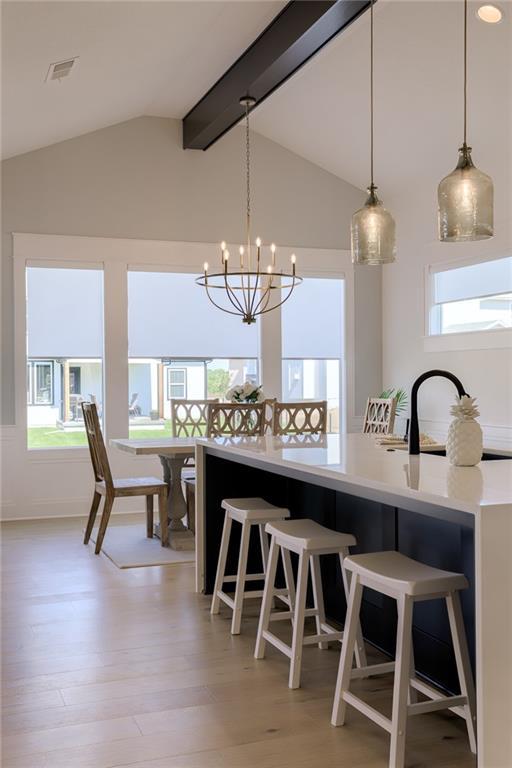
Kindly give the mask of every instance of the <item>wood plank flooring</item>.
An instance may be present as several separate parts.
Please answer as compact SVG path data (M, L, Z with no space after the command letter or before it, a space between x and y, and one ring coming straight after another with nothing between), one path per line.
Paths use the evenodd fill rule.
M230 612L222 606L220 616L209 616L209 598L194 593L193 564L122 570L81 543L84 520L70 519L2 524L2 618L3 768L312 768L386 768L388 761L389 735L349 708L346 727L335 729L329 725L339 649L305 648L302 689L291 691L287 688L288 660L269 646L266 660L253 660L258 607L252 600L239 637L229 635ZM407 745L407 768L474 768L476 761L469 751L464 723L450 713L437 713L411 719ZM372 703L390 714L391 676L357 682L360 695L371 694ZM134 523L134 516L117 516L111 524Z

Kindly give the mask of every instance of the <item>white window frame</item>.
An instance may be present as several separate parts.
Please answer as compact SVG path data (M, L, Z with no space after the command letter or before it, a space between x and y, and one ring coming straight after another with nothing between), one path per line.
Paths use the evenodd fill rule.
M28 396L27 401L27 405L36 407L47 406L53 406L55 398L54 383L54 360L47 360L31 358L27 358L28 389L27 392ZM35 395L37 391L37 369L41 366L47 366L50 365L51 389L51 400L47 403L37 402Z
M185 272L201 274L204 263L219 246L213 243L198 243L13 233L15 324L15 378L17 383L26 381L26 266L102 269L104 278L103 420L103 430L106 443L113 438L129 438L129 422L127 404L129 400L128 351L128 270ZM342 407L340 427L342 431L356 423L354 381L354 274L349 250L303 248L290 246L280 249L283 266L288 263L292 252L296 252L301 275L307 277L343 279L345 294L344 358L341 362L342 371L340 397ZM281 396L281 312L276 310L261 317L258 361L260 380L265 391ZM26 386L16 386L16 424L19 450L26 453L29 463L89 462L88 449L83 447L27 449L27 405ZM116 462L122 459L115 454Z
M182 399L187 399L187 368L169 366L167 369L167 400ZM171 382L172 374L177 372L183 373L183 382ZM175 386L183 386L183 395L171 395L171 387Z
M505 254L461 258L457 259L429 264L425 267L424 274L425 303L424 310L424 334L423 341L424 351L430 352L443 351L457 351L502 348L509 348L512 344L512 328L497 328L478 331L468 331L446 334L439 333L440 323L440 307L434 304L434 278L436 273L457 269L463 267L509 257L509 253Z

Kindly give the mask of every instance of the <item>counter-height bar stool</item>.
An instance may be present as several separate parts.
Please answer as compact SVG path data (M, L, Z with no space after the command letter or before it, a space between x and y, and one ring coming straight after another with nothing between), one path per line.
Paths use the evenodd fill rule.
M222 500L222 506L225 511L224 523L210 614L219 614L221 600L232 609L231 634L236 635L240 633L244 599L262 597L262 590L245 590L246 581L261 581L265 579L267 569L269 548L265 525L270 521L282 520L289 517L289 510L272 505L261 498L231 498ZM225 575L232 524L233 520L242 525L237 575ZM258 525L259 530L263 572L247 574L247 566L251 528ZM292 604L289 590L293 588L293 579L290 560L287 558L283 561L287 587L278 591L280 598L288 605ZM234 598L225 592L222 586L226 583L235 583L235 591Z
M471 751L476 754L475 705L475 693L458 591L468 587L465 575L445 571L423 564L394 551L349 556L345 561L345 567L352 575L344 639L340 661L331 722L334 726L344 725L347 704L351 705L391 734L389 768L404 768L407 717L448 708L466 720ZM461 694L453 696L446 696L430 685L415 677L412 644L412 619L414 602L440 598L446 599ZM352 670L352 663L359 619L362 591L365 586L397 600L398 616L396 655L395 661L370 666L365 669ZM372 675L387 673L394 670L395 674L391 720L350 691L350 680L366 674ZM418 702L416 691L425 695L429 700Z
M295 519L267 523L265 530L271 537L269 560L266 576L255 650L255 659L263 659L267 641L290 658L289 687L293 689L300 686L302 654L304 645L318 644L319 648L326 649L330 641L342 641L345 633L326 623L320 567L320 555L339 554L342 577L347 598L349 584L343 564L351 546L357 544L354 536L329 529L310 519ZM299 559L296 590L290 589L291 602L290 611L272 612L273 599L276 594L275 581L279 551L285 563L291 552L298 554ZM292 646L288 645L269 630L270 622L291 619L293 631ZM358 666L366 666L366 657L361 630L357 621L356 633L357 637L356 658ZM316 634L304 637L305 617L315 617ZM306 608L309 569L311 574L314 608Z

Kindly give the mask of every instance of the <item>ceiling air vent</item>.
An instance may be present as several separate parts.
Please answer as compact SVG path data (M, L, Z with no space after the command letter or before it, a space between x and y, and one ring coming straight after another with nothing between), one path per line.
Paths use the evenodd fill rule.
M54 80L61 80L61 79L69 76L74 68L76 67L79 57L75 57L73 58L50 64L45 80L47 82Z

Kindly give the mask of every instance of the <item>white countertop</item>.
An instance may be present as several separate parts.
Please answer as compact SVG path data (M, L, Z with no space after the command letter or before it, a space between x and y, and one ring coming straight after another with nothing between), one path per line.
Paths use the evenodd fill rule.
M404 497L474 514L489 508L509 508L512 515L512 458L500 460L483 461L475 467L452 467L446 457L424 454L410 456L402 451L392 451L377 445L374 436L358 434L241 438L199 438L197 443L242 457L246 457L276 468L285 467L332 480L341 480L345 485L354 486L354 494L361 487L384 491Z

